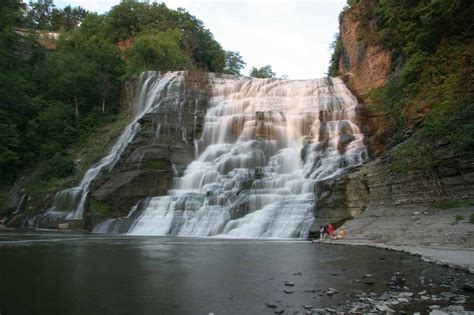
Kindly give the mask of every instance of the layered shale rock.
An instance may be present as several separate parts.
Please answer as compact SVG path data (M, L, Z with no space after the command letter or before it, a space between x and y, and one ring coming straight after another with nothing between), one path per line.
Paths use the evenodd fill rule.
M180 91L167 91L169 98L165 95L156 110L146 114L139 120L140 130L122 154L120 159L110 173L103 174L95 180L90 192L90 203L92 215L92 225L105 217L126 215L132 207L140 200L149 196L163 195L171 188L174 175L182 173L188 164L195 159L195 150L194 139L200 139L203 126L203 118L208 107L209 91L207 73L197 72L187 72L183 74L182 82L174 88ZM105 214L101 214L100 208L106 209ZM126 95L127 99L134 99L130 95Z

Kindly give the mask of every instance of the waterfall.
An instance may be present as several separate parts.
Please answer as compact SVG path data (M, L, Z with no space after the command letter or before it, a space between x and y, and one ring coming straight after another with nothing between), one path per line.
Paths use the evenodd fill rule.
M23 194L18 204L16 209L12 214L12 215L16 215L21 213L25 210L28 200L28 196L25 194Z
M81 220L83 216L90 186L100 173L104 171L111 171L120 158L124 150L140 129L140 119L146 114L155 110L159 107L162 95L170 86L179 84L182 77L179 72L167 73L161 76L158 72L144 72L140 78L138 93L133 110L133 120L123 131L118 139L107 154L97 163L86 172L78 186L66 189L57 193L54 199L53 206L44 214L34 218L32 224L35 225L42 219L57 218L71 220Z
M183 176L175 178L173 187L166 196L151 197L140 205L139 213L127 233L134 235L162 235L207 236L245 238L303 238L307 236L313 222L317 183L322 180L336 176L349 167L357 165L367 159L367 150L363 143L363 135L355 123L357 101L339 78L298 81L271 79L259 79L231 76L218 76L210 74L209 78L213 93L205 118L204 130L200 139L194 139L197 157L186 169Z

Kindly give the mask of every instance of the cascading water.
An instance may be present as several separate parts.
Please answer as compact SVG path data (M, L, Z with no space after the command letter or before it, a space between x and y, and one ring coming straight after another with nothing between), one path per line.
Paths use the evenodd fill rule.
M141 212L127 233L135 235L169 235L235 237L240 238L303 238L307 236L314 219L315 193L317 182L337 175L349 167L362 163L367 157L362 134L354 123L357 101L340 79L325 79L297 81L210 75L212 94L201 139L195 141L198 158L188 166L183 176L175 179L174 187L167 196L153 197L141 203Z
M155 110L159 106L165 92L173 85L178 85L182 77L179 72L175 72L167 73L162 76L156 72L145 72L140 76L139 88L136 102L134 104L133 113L134 117L132 122L126 127L107 155L103 158L86 172L78 186L61 191L56 194L52 207L48 209L46 213L37 217L33 218L32 225L36 225L41 219L56 218L71 220L79 220L83 218L86 200L89 192L89 188L94 179L103 171L111 171L119 159L124 150L140 129L140 125L139 120L146 114Z

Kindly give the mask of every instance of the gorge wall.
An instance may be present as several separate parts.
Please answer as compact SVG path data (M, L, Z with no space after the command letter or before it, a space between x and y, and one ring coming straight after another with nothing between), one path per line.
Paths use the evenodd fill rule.
M138 201L150 196L164 195L172 186L174 176L181 175L189 163L195 159L195 148L193 139L201 137L204 120L204 116L208 107L209 91L207 72L187 72L183 83L179 87L182 91L175 91L174 95L179 95L179 99L174 98L166 99L156 110L145 115L139 121L141 127L139 132L121 155L120 159L112 170L98 177L92 185L89 200L89 213L86 218L88 229L107 218L126 216L130 210ZM128 107L133 112L133 104L136 100L139 86L128 90L128 94L123 97L129 101Z
M396 216L403 215L411 216L415 213L427 213L442 211L438 208L448 208L473 205L474 197L474 157L473 150L465 149L454 150L447 145L447 141L423 136L421 129L425 116L428 112L426 108L418 112L418 122L401 131L401 140L393 141L394 134L401 130L390 116L379 108L387 105L373 98L374 92L378 92L390 82L398 78L402 67L401 56L394 60L394 52L381 42L368 35L371 31L381 33L378 19L366 19L368 6L380 6L376 1L356 1L341 14L340 23L340 44L342 48L338 61L338 74L342 76L351 90L356 94L362 104L358 111L359 126L365 135L364 139L371 155L371 161L343 175L324 183L325 189L317 203L317 216L321 223L334 222L338 219L351 216L363 220L374 216L389 221ZM350 229L358 224L355 221L344 226L353 233L361 233L360 229ZM400 109L400 117L407 113ZM462 71L464 79L467 71ZM364 30L360 29L364 22ZM429 149L420 150L416 147L423 148ZM377 229L374 223L372 228Z

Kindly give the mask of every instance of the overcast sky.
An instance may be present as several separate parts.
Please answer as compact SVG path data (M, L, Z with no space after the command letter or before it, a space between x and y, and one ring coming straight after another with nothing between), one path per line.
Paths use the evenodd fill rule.
M204 22L224 49L240 52L247 64L242 74L247 75L251 66L260 67L269 63L278 76L285 74L291 79L305 79L322 77L326 74L330 56L329 46L338 28L338 15L345 4L345 0L296 0L291 1L267 0L242 1L234 0L168 0L159 2L165 2L167 6L174 9L182 7ZM79 5L88 10L103 13L121 1L118 0L55 0L56 7L63 7L68 4L75 6Z

